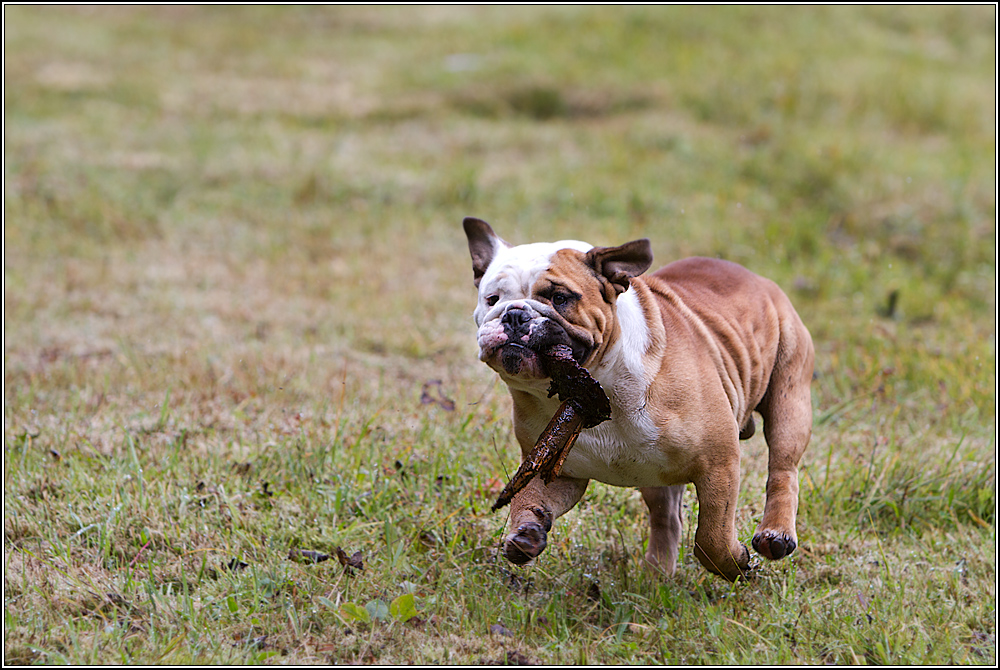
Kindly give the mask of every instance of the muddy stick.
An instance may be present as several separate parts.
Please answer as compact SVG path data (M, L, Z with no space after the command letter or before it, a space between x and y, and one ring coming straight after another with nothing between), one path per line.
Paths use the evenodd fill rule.
M496 511L509 503L518 492L538 473L547 485L560 474L563 463L581 431L597 425L611 417L610 403L599 383L581 366L576 362L569 347L559 345L543 353L541 358L552 381L549 391L549 397L556 395L563 401L531 450L492 507L492 511Z

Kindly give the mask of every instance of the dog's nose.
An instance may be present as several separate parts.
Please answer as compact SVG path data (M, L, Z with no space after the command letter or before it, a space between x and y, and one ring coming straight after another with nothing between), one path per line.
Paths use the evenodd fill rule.
M501 319L501 323L515 330L520 328L531 321L531 316L526 309L518 308L511 308L505 312Z

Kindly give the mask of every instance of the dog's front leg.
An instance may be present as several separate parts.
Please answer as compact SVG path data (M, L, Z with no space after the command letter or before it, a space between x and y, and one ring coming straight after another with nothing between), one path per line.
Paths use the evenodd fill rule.
M551 528L553 521L576 505L586 490L589 480L566 477L557 477L549 485L545 485L537 475L512 500L508 533L504 545L504 553L508 560L515 564L522 565L535 558L544 550L547 544L547 533Z
M740 476L738 443L730 452L720 451L715 462L720 464L696 476L694 482L699 503L698 525L695 537L694 553L705 568L732 581L746 574L749 563L749 551L737 538L735 522ZM729 465L720 465L725 461Z

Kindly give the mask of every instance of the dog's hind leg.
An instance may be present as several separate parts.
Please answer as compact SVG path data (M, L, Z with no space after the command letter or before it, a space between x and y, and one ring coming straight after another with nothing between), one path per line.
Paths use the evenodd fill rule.
M675 573L682 534L682 519L681 510L685 485L659 487L644 487L639 489L649 510L650 519L650 535L645 560L647 565L670 576Z
M547 533L551 528L553 521L576 505L586 490L589 480L566 477L556 477L549 485L545 485L539 476L535 476L512 500L508 534L504 543L504 554L509 561L519 565L524 564L538 556L547 546Z
M752 540L752 547L761 555L772 560L783 558L794 551L798 543L795 526L798 501L798 465L810 438L812 425L811 384L814 356L811 340L804 326L797 322L791 331L795 336L793 343L783 342L784 356L780 356L773 371L768 390L758 408L764 420L764 433L769 452L765 507L762 519Z

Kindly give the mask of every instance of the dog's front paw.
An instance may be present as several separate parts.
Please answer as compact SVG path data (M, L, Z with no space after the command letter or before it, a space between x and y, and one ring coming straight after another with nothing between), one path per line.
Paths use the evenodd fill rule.
M541 524L534 522L528 522L518 527L516 531L510 534L506 539L504 549L504 554L509 561L518 565L522 565L537 557L547 547L547 533Z
M792 537L785 533L781 533L773 530L761 530L752 538L752 545L755 551L762 556L771 560L775 560L780 559L793 553L797 546L796 540Z

